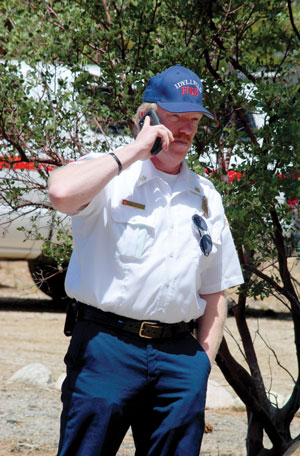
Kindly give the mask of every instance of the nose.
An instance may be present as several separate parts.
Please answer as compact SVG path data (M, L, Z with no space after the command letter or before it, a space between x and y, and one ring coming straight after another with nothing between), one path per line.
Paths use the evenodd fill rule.
M182 122L179 128L179 133L183 133L189 135L193 132L193 126L191 121L190 120L186 120Z

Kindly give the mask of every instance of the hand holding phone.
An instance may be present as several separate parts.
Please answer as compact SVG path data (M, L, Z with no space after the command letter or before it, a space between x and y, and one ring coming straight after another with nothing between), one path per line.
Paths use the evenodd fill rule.
M158 125L161 123L159 118L156 112L152 109L150 109L142 118L139 122L139 126L141 130L142 129L146 116L150 116L150 125ZM154 155L158 154L161 151L162 147L162 141L160 137L157 137L153 146L151 150L151 154Z

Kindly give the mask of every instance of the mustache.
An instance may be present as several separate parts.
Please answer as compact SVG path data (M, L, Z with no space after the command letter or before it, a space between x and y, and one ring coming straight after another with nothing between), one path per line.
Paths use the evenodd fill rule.
M176 135L174 138L175 142L177 139L178 141L182 141L191 142L191 138L187 135L182 134L180 135Z

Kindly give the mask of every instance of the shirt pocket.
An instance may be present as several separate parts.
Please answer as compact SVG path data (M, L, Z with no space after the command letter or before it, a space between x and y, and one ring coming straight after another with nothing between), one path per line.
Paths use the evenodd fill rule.
M134 213L134 211L127 207L125 211L123 208L114 209L113 207L111 212L112 222L111 227L115 245L115 256L123 261L132 262L141 262L149 256L154 242L155 232L154 222L150 219Z

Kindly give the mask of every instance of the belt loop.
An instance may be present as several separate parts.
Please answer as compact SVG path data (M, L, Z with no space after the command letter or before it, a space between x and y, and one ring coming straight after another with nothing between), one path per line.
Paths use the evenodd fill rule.
M166 330L166 325L163 325L161 329L161 332L160 337L163 338L164 338ZM173 332L172 330L172 334L173 336Z

